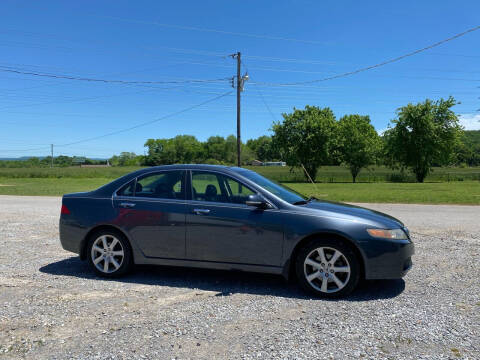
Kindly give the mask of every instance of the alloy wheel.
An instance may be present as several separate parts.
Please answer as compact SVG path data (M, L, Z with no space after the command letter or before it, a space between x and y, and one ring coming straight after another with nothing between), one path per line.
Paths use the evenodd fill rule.
M108 274L114 273L121 267L125 257L125 254L122 243L114 235L100 235L94 242L91 249L91 259L93 264L100 272Z
M305 278L314 289L323 293L334 293L343 289L347 284L350 278L351 270L350 265L345 255L339 250L329 247L320 247L311 251L305 259L304 264L304 272Z

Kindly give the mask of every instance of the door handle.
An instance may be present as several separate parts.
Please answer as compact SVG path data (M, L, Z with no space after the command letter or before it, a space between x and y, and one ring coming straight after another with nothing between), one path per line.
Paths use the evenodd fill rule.
M126 208L132 208L136 205L135 203L123 202L119 204L121 205L119 206Z
M199 215L205 215L209 214L210 210L208 209L194 209L193 212L194 214Z

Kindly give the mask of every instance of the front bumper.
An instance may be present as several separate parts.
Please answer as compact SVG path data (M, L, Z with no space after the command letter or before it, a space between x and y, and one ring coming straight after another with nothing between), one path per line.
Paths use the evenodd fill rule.
M401 278L412 268L412 257L415 253L414 244L409 240L402 241L382 240L373 240L360 244L365 257L365 279L396 279Z

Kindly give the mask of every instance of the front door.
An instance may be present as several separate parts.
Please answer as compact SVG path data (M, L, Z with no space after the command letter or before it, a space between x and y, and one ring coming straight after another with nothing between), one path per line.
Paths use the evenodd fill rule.
M186 208L185 197L185 170L172 170L146 174L136 179L119 190L114 198L114 207L118 210L116 224L125 230L146 257L185 259L185 212Z
M282 253L283 239L283 228L280 218L281 214L274 211L259 209L245 205L247 197L255 192L237 180L217 172L199 171L191 171L191 187L192 199L187 206L187 216L186 255L187 259L207 261L260 265L280 266Z

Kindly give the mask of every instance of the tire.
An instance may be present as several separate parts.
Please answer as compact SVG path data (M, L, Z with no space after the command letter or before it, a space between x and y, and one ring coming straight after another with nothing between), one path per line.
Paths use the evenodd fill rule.
M130 245L124 235L117 231L111 230L100 230L90 236L87 249L87 255L88 263L97 275L110 278L119 277L126 274L131 269L132 261L132 253Z
M295 265L296 273L300 286L308 292L316 296L327 298L336 298L348 295L353 291L359 282L361 270L359 260L354 252L350 247L340 240L328 239L314 239L301 248L297 254L295 261Z

